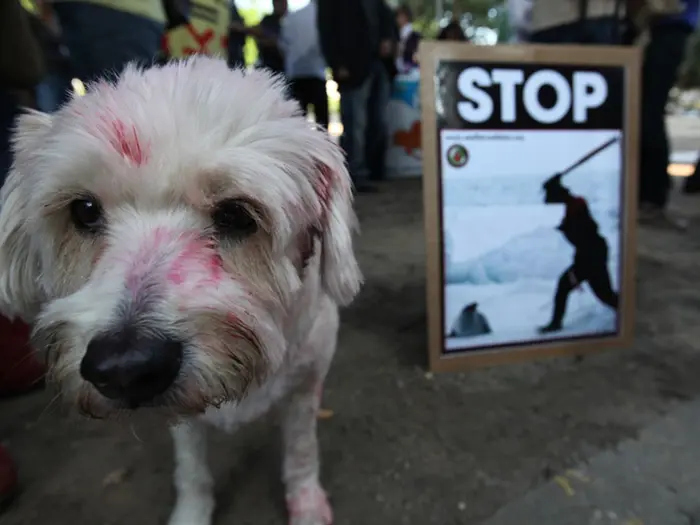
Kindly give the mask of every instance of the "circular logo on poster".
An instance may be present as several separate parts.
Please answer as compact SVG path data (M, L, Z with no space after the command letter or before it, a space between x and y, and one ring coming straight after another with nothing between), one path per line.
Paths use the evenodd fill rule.
M450 166L457 168L464 167L468 163L469 159L469 152L464 146L460 145L453 145L448 148L447 153L447 160Z

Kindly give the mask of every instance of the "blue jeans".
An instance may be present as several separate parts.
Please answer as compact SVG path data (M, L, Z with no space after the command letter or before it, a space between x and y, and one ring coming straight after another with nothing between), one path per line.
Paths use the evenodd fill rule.
M75 73L84 82L91 82L97 79L119 74L128 63L135 62L145 65L151 65L156 58L164 31L164 24L137 15L78 1L54 3L54 9L62 29L63 40L69 50Z
M66 102L70 99L70 93L71 89L70 79L65 75L58 73L50 73L35 89L37 108L41 111L47 113L51 113L57 110Z
M387 75L383 65L377 60L365 82L357 88L340 88L340 108L343 127L343 134L340 141L341 146L345 151L348 161L349 172L354 181L366 181L371 175L378 176L382 175L372 172L378 169L375 155L378 157L387 134L386 111L390 94L390 88Z

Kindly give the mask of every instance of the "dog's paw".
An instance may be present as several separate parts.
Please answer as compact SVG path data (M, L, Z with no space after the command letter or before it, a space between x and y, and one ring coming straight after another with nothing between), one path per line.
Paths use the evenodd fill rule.
M211 525L214 508L214 503L213 498L203 497L183 497L178 499L174 509L168 522L168 525Z
M289 516L289 525L331 525L333 521L332 511L325 492L316 482L312 485L302 487L288 494L286 499Z

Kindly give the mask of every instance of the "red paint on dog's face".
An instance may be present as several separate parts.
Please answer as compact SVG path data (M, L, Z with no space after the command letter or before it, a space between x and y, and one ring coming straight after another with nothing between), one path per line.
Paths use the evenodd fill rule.
M223 262L214 241L209 239L192 239L187 243L182 251L176 258L167 273L168 282L175 285L187 284L196 290L218 285L224 277Z
M218 246L213 240L201 237L197 231L179 231L164 227L156 227L144 238L135 251L128 255L128 268L125 278L125 286L135 298L151 283L157 282L172 286L182 294L188 295L218 286L226 276L222 259L218 252Z
M130 262L130 266L126 276L126 287L134 295L136 295L146 277L157 262L158 253L166 242L171 239L176 235L176 233L164 227L157 227L152 230L149 235L140 245L131 258Z
M137 166L144 164L148 159L148 150L143 146L136 129L135 125L127 126L122 120L115 118L113 119L103 118L103 125L105 126L109 143L122 157Z

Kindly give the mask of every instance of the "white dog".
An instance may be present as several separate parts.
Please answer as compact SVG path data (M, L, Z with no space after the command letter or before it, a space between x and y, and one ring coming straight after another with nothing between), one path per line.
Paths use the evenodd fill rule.
M309 125L295 102L287 100L283 83L265 72L230 71L224 62L202 57L143 71L130 66L115 83L102 82L52 116L34 112L20 117L15 138L16 161L0 196L0 304L6 314L34 322L37 349L45 350L50 376L68 402L92 417L104 417L141 407L178 416L171 430L175 442L177 500L170 525L210 525L214 506L212 479L207 465L204 429L208 423L230 430L265 413L273 404L283 404L284 463L283 474L291 525L328 525L333 518L320 483L316 420L321 388L335 350L339 307L352 301L362 281L351 243L356 222L350 182L342 153L326 133Z

